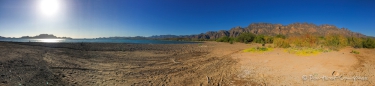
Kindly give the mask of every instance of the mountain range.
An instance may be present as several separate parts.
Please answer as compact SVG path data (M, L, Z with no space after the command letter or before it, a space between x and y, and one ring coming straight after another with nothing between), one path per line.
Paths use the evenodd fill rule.
M240 35L242 33L253 33L257 35L269 35L273 36L281 34L281 35L292 36L300 36L304 34L310 34L318 36L325 36L331 34L336 34L343 35L349 37L349 36L356 37L367 37L366 35L359 33L350 31L349 29L345 28L339 28L333 25L324 24L322 25L317 25L309 23L295 23L287 25L278 24L264 23L253 23L249 25L247 26L249 27L236 27L232 28L229 30L209 31L205 33L197 34L193 35L189 35L173 36L169 35L151 36L151 38L187 38L195 40L214 40L224 36L232 37L236 37Z
M311 34L317 36L325 36L331 34L336 34L343 35L349 37L369 37L363 34L351 31L349 29L345 28L339 28L333 25L324 24L322 25L317 25L310 23L295 23L287 25L278 24L266 23L252 23L245 27L235 27L228 30L210 31L203 33L191 35L155 35L148 37L139 36L131 37L105 37L95 38L98 39L157 39L178 40L215 40L221 37L225 36L232 37L236 37L240 35L242 33L252 33L258 35L266 35L273 36L277 35L294 36L300 36L304 34ZM57 37L51 34L41 34L39 35L34 37L26 36L20 37L23 38L54 38L69 39L73 39L69 37ZM1 36L0 36L0 38L6 38Z

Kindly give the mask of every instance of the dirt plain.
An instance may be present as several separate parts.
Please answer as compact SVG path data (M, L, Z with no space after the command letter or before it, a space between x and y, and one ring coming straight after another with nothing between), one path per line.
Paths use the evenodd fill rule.
M135 86L251 86L298 85L320 86L321 85L349 85L364 86L375 85L375 49L360 49L346 48L339 51L334 51L312 56L299 56L285 52L281 49L276 48L274 51L258 53L241 52L247 48L261 46L258 44L245 44L239 43L231 44L227 43L207 42L195 44L128 44L94 43L30 43L0 42L0 86L7 86L23 85L32 86L44 86L48 85L57 86ZM321 77L325 76L330 77L347 77L358 76L363 79L351 80L342 80L338 79L334 80L310 79L310 75L317 77ZM356 49L361 54L353 54L349 52Z

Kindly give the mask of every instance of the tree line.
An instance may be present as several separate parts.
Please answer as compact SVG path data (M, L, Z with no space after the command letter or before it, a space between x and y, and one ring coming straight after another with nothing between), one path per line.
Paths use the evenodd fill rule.
M344 47L349 46L356 48L375 48L375 40L374 38L366 37L358 38L360 37L348 37L343 35L337 34L333 34L322 36L318 36L310 34L305 34L298 36L292 36L278 35L274 36L262 35L256 35L252 33L243 33L236 37L232 37L224 36L217 39L215 40L218 42L227 42L232 44L233 42L248 43L272 44L274 44L274 47L286 48L293 47L312 47L310 48L319 47L324 47L329 48L335 50L337 50Z

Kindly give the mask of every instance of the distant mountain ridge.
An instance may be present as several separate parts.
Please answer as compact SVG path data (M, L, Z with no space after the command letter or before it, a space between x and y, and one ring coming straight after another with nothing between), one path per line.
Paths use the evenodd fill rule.
M253 23L249 25L247 26L249 27L235 27L228 30L210 31L203 33L191 35L155 35L148 37L139 36L131 37L100 37L95 39L167 39L172 38L172 40L215 40L221 37L225 36L232 37L236 37L240 35L242 33L253 33L257 35L268 35L273 36L281 34L281 35L292 36L300 36L304 34L310 34L318 36L325 36L331 34L338 34L343 35L349 37L349 36L354 37L369 37L365 35L360 33L350 31L349 29L345 28L339 28L333 25L324 24L322 25L317 25L310 23L294 23L287 25L278 24L266 23ZM57 37L52 34L41 34L33 37L29 36L22 36L21 38L46 38L69 39L73 39L69 37ZM0 38L11 38L9 37L4 37L0 36ZM371 37L371 38L375 38L375 37Z
M41 34L33 37L27 36L23 36L20 38L36 39L34 38L43 39L73 39L69 37L57 37L52 34Z
M186 35L175 37L177 36L169 36L167 37L180 38L186 38L202 40L214 40L224 36L232 37L236 37L240 35L242 33L247 33L245 32L252 33L257 34L257 35L261 34L266 35L270 35L272 36L280 34L288 36L299 36L305 34L311 34L319 36L323 36L331 34L338 34L346 36L359 37L367 37L367 36L360 33L350 31L349 29L345 28L337 28L336 26L332 25L325 24L323 25L318 25L306 23L295 23L287 25L276 24L266 23L253 23L246 27L236 27L232 28L229 30L209 31L208 32L194 35ZM153 36L154 38L158 38L159 37Z

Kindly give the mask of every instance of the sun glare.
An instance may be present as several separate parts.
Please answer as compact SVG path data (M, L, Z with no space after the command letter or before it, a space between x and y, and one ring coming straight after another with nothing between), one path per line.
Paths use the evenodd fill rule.
M49 42L47 43L59 42L65 39L36 39L40 42Z
M57 15L61 10L61 1L59 0L40 0L38 6L39 6L39 10L42 15L47 17L51 17Z

